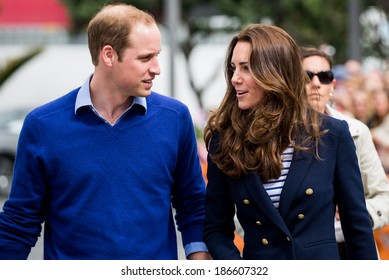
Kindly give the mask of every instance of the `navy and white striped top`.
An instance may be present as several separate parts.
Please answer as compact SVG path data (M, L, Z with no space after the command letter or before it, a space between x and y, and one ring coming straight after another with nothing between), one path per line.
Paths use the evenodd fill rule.
M279 206L281 192L287 177L292 160L293 156L293 152L294 150L293 146L289 145L283 153L281 157L283 167L281 171L281 176L277 179L271 179L263 184L263 185L274 205L277 210Z

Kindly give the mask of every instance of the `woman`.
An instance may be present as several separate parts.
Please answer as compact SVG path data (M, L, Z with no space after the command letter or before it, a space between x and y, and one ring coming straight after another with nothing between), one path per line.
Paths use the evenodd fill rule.
M385 171L389 178L389 88L378 88L372 91L375 107L375 113L372 118L368 124L371 131L374 143L376 147Z
M210 118L205 129L205 140L208 145L208 182L206 200L206 220L204 230L204 239L213 259L242 259L234 243L234 218L235 212L244 232L243 259L339 259L333 221L335 213L335 205L338 204L350 257L354 259L377 259L371 226L364 199L362 183L354 146L346 122L320 115L308 104L305 88L308 79L301 65L299 48L291 37L279 27L262 24L252 24L235 36L228 47L225 65L227 90L221 105Z
M350 133L355 143L362 179L367 208L371 220L373 231L385 227L389 222L389 183L379 157L376 151L369 128L365 124L358 120L345 115L331 107L329 104L337 82L332 73L332 61L330 57L320 50L313 48L301 48L303 69L307 72L310 78L310 82L307 87L308 100L312 106L322 114L326 114L335 118L347 121ZM337 216L335 226L340 255L342 259L347 259L343 234L341 228L338 215Z

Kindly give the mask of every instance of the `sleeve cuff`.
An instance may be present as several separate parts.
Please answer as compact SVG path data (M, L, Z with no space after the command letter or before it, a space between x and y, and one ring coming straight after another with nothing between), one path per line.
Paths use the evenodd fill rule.
M194 242L187 244L184 248L186 257L188 257L190 254L198 252L208 252L208 250L204 242Z

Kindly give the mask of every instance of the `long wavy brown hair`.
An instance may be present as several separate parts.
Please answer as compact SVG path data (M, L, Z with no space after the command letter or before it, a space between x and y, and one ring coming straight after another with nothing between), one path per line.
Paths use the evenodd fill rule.
M325 132L320 131L321 116L309 106L305 89L305 84L309 81L302 67L299 48L291 36L282 29L272 25L264 24L251 24L232 39L228 48L225 61L225 76L227 84L227 90L219 108L210 116L204 131L204 141L209 144L212 138L216 135L217 142L214 149L210 150L210 156L212 160L222 172L234 178L238 178L252 170L259 173L263 181L280 177L282 165L281 156L283 152L289 145L293 145L295 150L310 150L319 159L318 150L320 138ZM239 108L235 89L231 81L233 70L230 65L234 49L237 42L248 42L251 46L251 52L249 62L249 70L256 82L264 91L264 96L254 108L243 110Z

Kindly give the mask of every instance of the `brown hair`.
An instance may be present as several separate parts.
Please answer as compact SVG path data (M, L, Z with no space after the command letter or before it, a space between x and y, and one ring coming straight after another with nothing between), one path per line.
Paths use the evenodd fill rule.
M329 64L331 70L333 66L333 61L331 57L324 52L318 49L310 47L301 47L300 49L302 57L302 59L304 59L308 57L317 56L324 58Z
M291 37L283 30L275 26L264 24L251 24L232 39L229 45L225 61L225 74L227 85L226 93L219 108L211 115L205 128L204 138L207 144L215 134L218 138L217 148L210 151L210 157L220 170L232 177L236 178L251 171L259 172L263 181L280 177L282 165L281 156L288 145L292 144L296 150L314 150L318 158L318 145L321 134L320 129L320 115L312 109L308 102L305 87L308 78L303 70L299 48ZM234 49L238 42L248 42L251 46L249 68L252 75L259 87L263 88L265 94L260 103L250 110L241 110L238 106L235 89L231 81L233 70L230 65Z
M134 24L141 22L148 25L156 24L154 17L148 13L138 9L132 5L122 4L111 4L103 7L89 23L87 30L88 40L88 44L93 64L98 66L98 57L101 50L104 46L109 45L117 52L120 61L123 51L130 46L129 35Z

